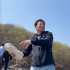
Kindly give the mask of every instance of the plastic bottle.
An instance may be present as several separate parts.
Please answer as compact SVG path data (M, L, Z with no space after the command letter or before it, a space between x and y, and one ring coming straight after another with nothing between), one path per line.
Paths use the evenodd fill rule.
M14 44L9 43L5 43L4 46L5 46L5 50L6 50L10 53L15 53L16 57L15 55L15 59L20 60L23 58L24 54L13 45Z

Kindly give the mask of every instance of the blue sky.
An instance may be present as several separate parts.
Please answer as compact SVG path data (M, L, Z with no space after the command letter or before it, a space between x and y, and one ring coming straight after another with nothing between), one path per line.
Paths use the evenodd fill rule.
M54 37L54 41L56 41L60 42L64 44L68 44L66 45L70 46L70 36L69 38L70 34L70 30L69 32L70 28L70 0L1 0L0 5L2 6L0 7L1 13L0 11L1 15L0 13L1 17L0 15L1 20L0 20L2 24L8 24L6 23L13 24L18 26L22 26L26 29L32 32L36 33L36 31L34 27L34 23L36 20L41 18L42 19L46 22L45 30L51 31L52 32Z

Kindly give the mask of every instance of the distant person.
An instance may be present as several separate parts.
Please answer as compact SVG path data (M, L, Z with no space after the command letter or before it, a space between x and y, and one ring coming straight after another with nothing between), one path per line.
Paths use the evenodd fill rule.
M23 50L23 52L24 56L22 57L28 56L32 50L32 61L30 70L55 70L55 64L52 53L52 49L53 39L53 34L51 32L47 31L45 31L45 21L41 19L40 19L36 21L34 25L37 32L35 35L34 33L34 35L30 40L26 40L21 42L20 45L23 45L21 46L26 49ZM17 55L13 54L12 53L12 57L15 57ZM27 48L24 47L29 47Z
M11 61L12 57L9 53L9 52L5 50L2 57L2 68L5 64L5 70L7 70L9 61L10 59Z
M0 70L1 70L2 66L1 64L2 62L1 63L2 59L2 56L4 52L4 47L3 43L0 47Z

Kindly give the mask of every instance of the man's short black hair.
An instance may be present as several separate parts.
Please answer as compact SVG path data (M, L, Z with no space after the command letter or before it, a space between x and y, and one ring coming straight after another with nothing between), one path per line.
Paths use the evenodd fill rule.
M6 42L4 42L0 45L4 46Z
M38 22L41 21L45 24L45 21L42 19L38 19L34 24L34 26L37 26Z
M4 46L3 42L2 45L3 46Z

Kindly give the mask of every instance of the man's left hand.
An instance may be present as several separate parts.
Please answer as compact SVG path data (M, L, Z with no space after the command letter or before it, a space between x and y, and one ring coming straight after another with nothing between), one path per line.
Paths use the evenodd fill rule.
M24 40L26 41L22 41L19 45L22 45L23 48L27 47L32 44L31 41L32 40Z

